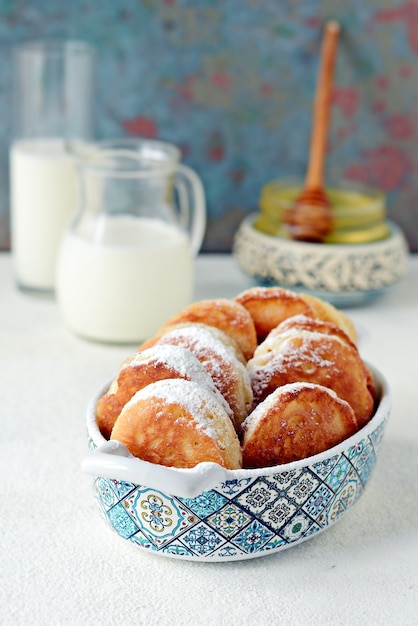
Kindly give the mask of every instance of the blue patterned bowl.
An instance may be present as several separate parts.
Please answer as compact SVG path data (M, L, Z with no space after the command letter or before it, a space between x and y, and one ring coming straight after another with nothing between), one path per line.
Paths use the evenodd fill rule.
M183 559L214 562L247 559L270 554L287 548L313 537L339 520L362 494L373 469L391 406L390 394L386 381L376 369L370 367L374 376L377 392L376 412L369 423L352 437L325 452L303 460L284 465L259 469L226 470L213 463L203 463L192 469L178 469L159 466L131 457L124 446L115 442L106 442L98 429L94 415L94 407L104 388L93 399L88 411L87 422L91 452L82 463L83 471L94 476L93 490L103 518L122 538L156 554Z
M266 234L256 229L253 224L258 215L252 214L243 220L235 235L233 245L233 254L242 271L253 279L257 285L268 286L275 285L295 291L301 291L322 298L338 306L353 306L369 302L389 288L405 274L407 267L408 249L405 237L397 225L388 221L390 233L388 238L378 241L360 244L321 244L296 241Z

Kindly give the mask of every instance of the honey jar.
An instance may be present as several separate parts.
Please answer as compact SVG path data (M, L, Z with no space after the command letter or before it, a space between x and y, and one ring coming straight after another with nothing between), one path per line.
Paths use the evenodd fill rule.
M386 220L386 196L380 191L364 187L352 187L348 185L337 188L327 188L327 194L332 207L333 217L333 227L331 231L324 239L323 244L360 244L383 240L390 236L390 228ZM259 200L259 212L254 223L255 228L264 233L290 239L291 235L282 220L286 210L292 207L301 190L301 185L287 181L273 180L263 186Z

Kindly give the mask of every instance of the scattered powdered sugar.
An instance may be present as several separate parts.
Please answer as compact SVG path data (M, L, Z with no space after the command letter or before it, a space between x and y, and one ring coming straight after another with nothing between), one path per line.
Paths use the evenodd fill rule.
M231 365L230 372L230 376L234 372L239 375L244 385L250 386L250 381L249 374L245 366L238 360L232 347L224 344L209 330L202 325L194 324L195 325L175 329L162 336L159 340L159 344L163 344L175 342L179 345L186 347L193 352L215 380L221 380L226 374L223 364Z
M289 383L278 387L275 391L271 393L261 402L254 409L248 416L244 422L243 427L246 432L246 436L250 437L259 423L267 412L277 403L280 396L292 395L295 399L300 391L307 389L320 389L326 392L335 400L347 404L344 400L340 399L338 395L331 389L322 385L314 383L297 381L299 382Z
M158 342L151 347L138 353L131 361L129 367L140 367L141 363L157 364L160 359L163 364L173 367L184 378L195 381L201 385L209 388L231 420L235 426L237 418L241 422L243 413L246 413L253 400L250 376L244 364L236 357L235 347L223 343L221 336L226 335L217 329L198 323L188 326L177 326L158 338Z
M222 406L208 388L202 387L197 382L181 379L164 379L150 384L136 393L127 404L126 407L134 405L137 401L144 400L151 401L156 398L163 400L168 404L175 404L184 407L185 411L195 420L196 424L206 432L214 441L218 439L220 432L216 425L216 421L211 419L212 415L219 415L229 422L230 418L226 415Z
M231 327L237 327L239 328L242 323L246 323L248 319L252 319L246 308L238 302L234 300L224 299L220 299L216 299L211 301L211 307L216 310L220 311L221 315L223 313L226 307L228 307L232 314L228 319L228 325Z
M346 402L340 399L336 392L330 388L320 384L310 382L296 381L298 382L290 383L286 384L278 388L273 393L277 395L290 394L294 395L296 397L300 391L307 389L320 389L325 392L333 398L342 402ZM269 399L267 398L264 402L265 402Z
M188 345L192 346L194 351L200 355L204 355L209 352L223 354L230 359L237 360L234 351L231 347L226 345L207 328L203 325L197 324L182 328L178 328L171 331L164 335L159 339L159 343L171 342L171 340L185 341Z
M308 359L322 366L332 365L332 361L323 358L320 354L329 349L332 350L332 344L336 342L344 345L343 341L335 335L331 336L320 332L296 328L292 328L278 335L267 337L264 341L256 350L254 356L254 360L263 355L272 354L280 354L285 355L287 359L292 359L293 362L304 362ZM294 345L298 342L299 346Z
M160 364L169 366L181 376L185 378L190 378L203 385L208 383L208 376L202 365L195 355L191 351L184 347L179 345L161 344L156 345L136 354L127 367L133 367L143 364Z
M299 365L308 361L312 362L321 367L329 367L333 365L333 361L321 355L328 349L332 350L332 342L337 341L342 344L344 343L337 337L326 335L315 331L311 331L296 329L292 329L276 337L276 341L272 341L264 346L262 350L257 349L255 355L248 363L248 368L252 369L255 367L265 367L269 369L274 369L279 371L282 364L292 363L294 365Z
M328 371L330 376L336 367L335 361L324 356L327 353L333 354L333 344L338 343L344 346L344 342L338 337L326 335L320 332L301 329L290 329L283 333L267 339L258 347L253 358L248 362L247 366L251 379L251 383L256 394L262 391L268 384L274 374L287 372L291 368L303 368L306 372L309 363L312 367L310 374L317 368L323 368Z
M283 288L278 288L252 287L240 293L236 298L239 302L242 298L255 296L259 299L264 299L264 300L277 298L277 294L289 294L294 295L293 293Z

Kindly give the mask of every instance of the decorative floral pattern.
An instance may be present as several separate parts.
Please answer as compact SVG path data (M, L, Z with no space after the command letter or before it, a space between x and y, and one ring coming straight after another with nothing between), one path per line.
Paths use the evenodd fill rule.
M311 537L339 519L360 496L374 466L384 427L384 422L359 442L327 460L294 470L262 475L252 479L229 480L194 498L180 498L165 494L153 489L100 477L94 479L94 491L104 518L121 537L144 549L176 558L221 561L248 558L281 550Z
M253 226L254 216L249 216L241 224L234 238L233 252L241 269L259 284L268 286L274 284L294 290L301 290L312 293L337 304L355 304L374 297L400 279L406 271L407 257L406 245L403 236L395 227L390 238L373 244L340 247L337 252L333 245L319 245L294 242L263 234L255 230Z

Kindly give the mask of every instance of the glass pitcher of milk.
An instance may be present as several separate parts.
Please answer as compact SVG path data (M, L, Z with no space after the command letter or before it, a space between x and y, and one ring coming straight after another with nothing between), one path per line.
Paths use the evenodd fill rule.
M59 307L66 325L78 335L93 340L116 343L137 343L153 335L168 318L190 302L193 296L193 259L200 249L206 226L205 196L200 178L192 169L180 163L180 152L174 145L154 140L119 140L79 146L76 154L79 176L79 210L64 235L58 259L56 281L56 294Z

